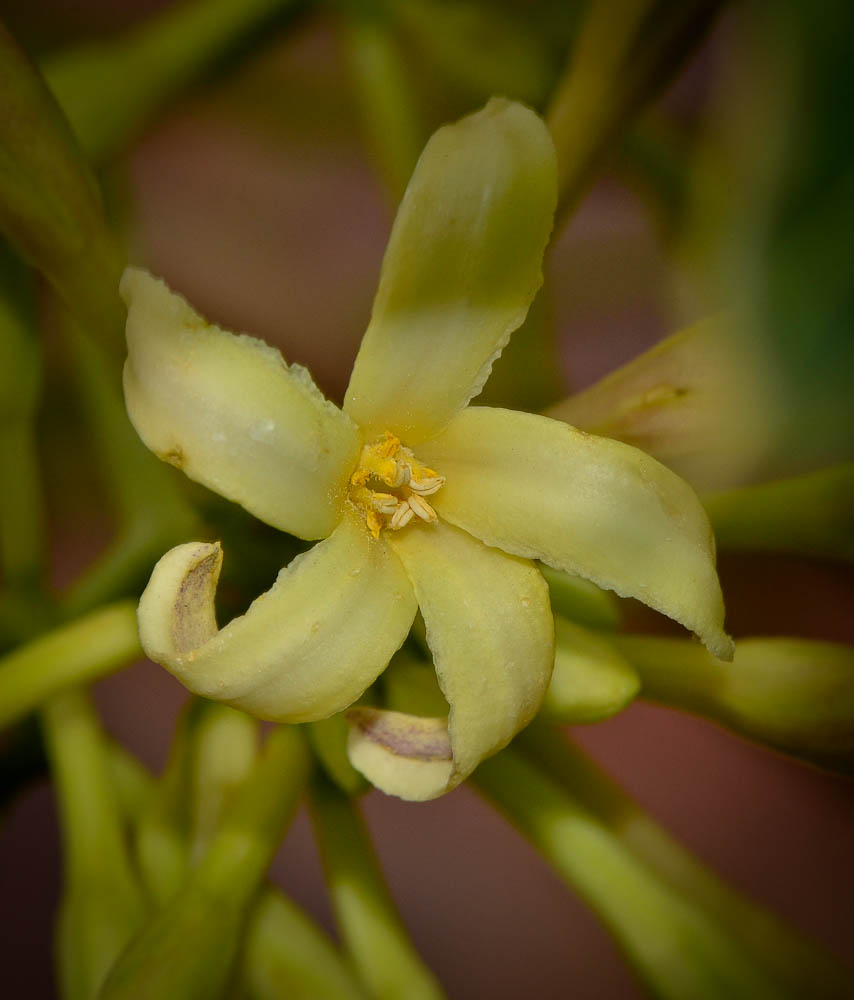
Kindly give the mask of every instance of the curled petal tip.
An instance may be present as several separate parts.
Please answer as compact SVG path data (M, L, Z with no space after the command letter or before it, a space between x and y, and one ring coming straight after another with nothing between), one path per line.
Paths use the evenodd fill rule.
M384 668L409 631L416 609L414 593L401 565L389 548L373 541L357 518L345 518L331 536L300 556L281 572L272 588L255 600L246 613L218 629L213 606L223 556L219 543L189 543L173 549L160 560L141 599L138 613L141 643L148 656L168 669L189 689L203 696L228 703L260 717L280 722L308 722L334 714L351 705Z

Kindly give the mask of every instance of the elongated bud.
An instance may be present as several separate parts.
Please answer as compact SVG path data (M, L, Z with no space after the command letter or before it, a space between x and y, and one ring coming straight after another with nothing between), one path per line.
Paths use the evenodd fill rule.
M643 696L705 715L753 739L815 763L849 773L854 772L854 647L824 642L781 638L739 640L732 663L719 661L694 644L680 640L625 635L613 637L617 648L628 658L640 675Z
M603 720L619 712L631 702L640 689L640 679L625 656L614 646L609 637L600 635L556 615L555 620L555 665L541 711L550 720L568 724L587 723Z

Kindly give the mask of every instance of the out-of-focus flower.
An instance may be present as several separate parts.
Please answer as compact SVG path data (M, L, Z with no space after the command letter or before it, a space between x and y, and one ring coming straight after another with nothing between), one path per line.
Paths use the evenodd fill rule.
M321 542L292 562L244 615L217 629L214 596L222 558L219 544L193 543L178 546L160 560L139 605L143 648L192 690L272 720L298 722L319 719L347 708L373 683L406 637L419 607L449 714L429 719L375 709L352 711L350 759L379 788L410 799L429 799L456 785L533 717L548 685L554 654L549 592L533 558L645 602L694 630L716 656L731 656L708 521L691 488L656 461L625 444L590 436L544 416L466 405L479 392L510 333L520 325L542 280L541 265L556 202L556 152L542 120L519 104L494 99L481 111L436 132L423 152L396 217L371 318L341 410L323 398L304 369L286 364L278 351L246 335L236 336L207 323L161 282L138 270L127 271L121 289L129 308L125 394L131 419L149 449L275 527Z

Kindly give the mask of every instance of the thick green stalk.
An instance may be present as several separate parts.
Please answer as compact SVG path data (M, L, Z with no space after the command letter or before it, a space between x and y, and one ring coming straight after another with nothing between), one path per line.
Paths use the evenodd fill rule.
M648 815L586 756L556 729L535 723L520 736L517 745L528 756L630 851L687 898L695 902L734 934L746 950L794 996L839 1000L848 995L852 973L776 916L726 885Z
M786 552L854 562L854 464L844 464L793 477L708 495L703 501L712 522L719 545L724 548L774 552Z
M187 0L172 4L124 32L104 40L91 41L48 58L43 65L44 75L88 156L96 161L118 151L163 103L214 66L226 54L246 44L247 37L263 28L275 15L295 6L294 0Z
M545 116L557 146L559 167L559 213L567 213L582 195L626 122L661 90L703 39L721 5L719 0L597 0L588 5L588 13L573 47L565 75L556 88Z
M499 806L597 913L615 937L638 974L652 995L670 1000L719 1000L723 996L748 1000L769 1000L786 995L740 947L736 935L693 901L677 891L638 858L604 822L521 754L505 751L481 764L475 778L476 784Z
M2 557L4 583L8 587L16 587L31 590L38 586L43 576L45 561L43 538L44 515L34 422L18 421L10 426L0 427L0 470L14 470L12 475L4 475L0 503L0 553Z
M115 670L141 655L137 631L135 602L125 601L104 607L68 624L59 627L22 646L0 659L0 728L38 707L45 699L75 685L84 684Z
M614 645L633 664L641 679L643 696L714 719L748 737L823 766L854 774L854 646L807 640L780 638L739 639L732 663L717 660L696 644L684 640L627 635L613 636Z
M124 823L130 828L135 828L141 817L145 815L155 793L155 781L151 773L131 751L116 741L107 740L107 764L112 785L115 791L117 803Z
M27 605L41 597L46 565L45 522L35 425L41 393L42 361L37 335L32 275L0 238L0 485L0 566L7 608L14 601L18 606L8 616L16 619L11 630L20 636L40 623L28 620Z
M336 916L346 949L367 991L378 1000L436 1000L443 995L433 976L420 959L408 937L381 874L361 817L350 800L324 779L318 777L313 784L311 805L316 834Z
M259 751L259 727L256 719L242 712L219 703L202 701L200 715L193 736L190 782L190 852L191 864L202 859L228 811L228 806L250 777L256 763Z
M242 977L251 1000L319 1000L367 1000L366 995L358 986L352 973L331 941L305 913L278 890L268 887L254 909L247 928L242 971Z
M136 859L142 879L155 905L163 907L176 897L186 880L189 868L189 847L191 778L194 744L194 732L199 720L202 704L201 700L192 700L184 710L177 724L167 764L160 778L156 780L145 811L137 818L135 838Z
M72 615L121 593L138 593L155 561L171 546L187 539L198 527L197 518L181 490L181 485L174 472L159 461L143 446L128 419L121 394L119 369L98 345L85 338L66 314L57 318L63 321L80 403L119 523L118 536L98 561L77 580L62 599L63 614Z
M233 975L235 960L253 898L258 891L264 874L286 828L294 814L308 772L309 758L300 732L292 727L281 727L271 733L255 771L231 803L203 859L189 874L179 893L153 917L113 967L100 1000L207 1000L220 995Z
M42 714L45 736L59 800L64 847L65 885L58 924L58 947L61 990L64 1000L90 1000L95 997L110 967L145 919L144 899L132 869L108 769L106 742L87 694L72 690L47 701Z
M107 224L97 187L69 126L43 79L4 27L0 23L0 230L27 261L42 272L86 329L117 349L123 320L123 308L118 295L118 283L125 257Z
M291 1000L366 1000L338 950L320 927L294 903L269 884L262 891L249 918L243 943L239 977L243 992L238 989L236 995L254 1000L279 1000L286 995ZM206 721L204 710L198 720L194 751L184 755L194 771L196 782L205 774L212 779L213 788L205 793L225 808L218 810L217 823L226 815L235 790L230 766L226 765L224 786L221 780L220 764L214 764L214 774L198 758L207 758L217 737L226 735L221 757L229 758L234 749L242 757L247 745L246 735L218 714L222 711L243 715L216 703L204 703L204 708L214 714ZM140 835L160 785L132 754L119 744L109 744L108 764L124 820L135 836ZM160 890L159 873L153 873L149 862L146 889L156 897ZM186 859L189 830L184 816L184 823L176 825L175 836L185 840L182 856ZM205 812L208 817L214 809L206 807ZM253 728L253 744L258 740ZM222 795L227 788L232 795ZM181 789L187 797L188 788Z
M383 18L355 13L341 20L342 38L372 151L376 157L380 172L393 204L397 204L403 194L426 138L424 134L408 74L396 40Z

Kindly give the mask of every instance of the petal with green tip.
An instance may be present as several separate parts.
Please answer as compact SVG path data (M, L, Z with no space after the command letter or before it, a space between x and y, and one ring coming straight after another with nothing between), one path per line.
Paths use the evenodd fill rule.
M551 229L556 199L557 167L553 143L542 120L521 104L495 98L482 110L436 132L423 150L397 214L383 264L372 315L352 376L343 408L370 435L390 430L412 444L436 432L483 387L493 362L521 322L542 282L541 263Z
M436 797L466 778L483 758L502 748L536 714L549 681L554 658L553 625L545 582L532 563L486 547L461 530L440 522L391 535L390 544L399 555L415 589L442 691L450 708L448 719L425 719L404 714L353 709L349 751L352 764L382 790L403 798L419 800Z
M141 599L139 610L140 639L147 654L172 672L189 689L208 698L224 701L259 717L284 722L304 722L326 717L351 705L376 678L408 634L416 609L414 591L398 559L384 542L372 539L357 516L346 516L333 534L283 569L273 587L254 602L246 613L218 631L214 615L214 598L222 557L219 544L191 543L174 548L160 560Z
M441 471L448 481L431 500L439 515L489 544L584 577L623 596L635 597L694 631L716 657L732 658L732 642L723 630L724 606L715 567L714 541L708 519L691 487L651 457L620 442L588 435L560 422L542 416L498 409L470 407L457 416L439 436L419 448L419 457Z
M286 364L279 351L248 335L234 335L204 321L188 304L161 281L138 269L127 269L120 288L128 307L127 338L129 351L124 376L125 397L130 418L147 447L197 481L241 505L265 522L303 538L320 538L329 535L341 517L348 475L355 465L361 441L350 419L322 396L304 369Z

